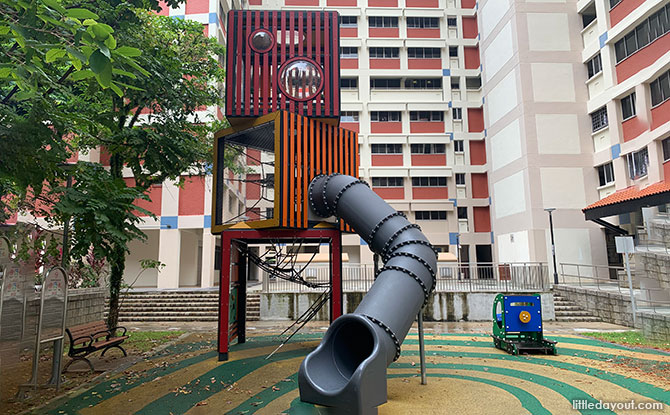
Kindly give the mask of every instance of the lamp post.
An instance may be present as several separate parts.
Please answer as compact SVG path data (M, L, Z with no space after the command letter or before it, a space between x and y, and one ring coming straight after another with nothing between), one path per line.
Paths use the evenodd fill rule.
M556 210L555 208L546 208L544 209L549 215L550 232L551 238L551 244L553 261L554 273L554 285L558 285L559 282L558 277L556 261L556 256L554 236L553 221L552 216L552 212Z
M63 233L61 266L65 269L69 266L69 239L70 217L67 217L63 225ZM67 175L66 184L66 188L68 189L72 187L72 171L76 165L72 163L62 163L58 165L64 170Z

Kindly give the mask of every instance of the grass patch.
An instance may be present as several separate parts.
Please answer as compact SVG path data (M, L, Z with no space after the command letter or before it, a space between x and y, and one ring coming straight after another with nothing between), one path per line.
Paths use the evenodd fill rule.
M665 350L670 350L670 341L660 341L647 339L641 332L635 331L626 331L624 332L587 332L581 333L582 335L605 341L629 346L640 347L647 347Z
M130 352L131 351L142 353L144 353L175 339L182 335L185 331L132 331L128 333L130 336L122 345L125 349L126 345Z

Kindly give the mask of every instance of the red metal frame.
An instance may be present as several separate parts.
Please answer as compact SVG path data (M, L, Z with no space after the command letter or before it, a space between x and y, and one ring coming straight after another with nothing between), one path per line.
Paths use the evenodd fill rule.
M313 240L322 239L329 239L331 258L331 274L332 292L330 304L330 316L331 322L343 314L342 268L341 255L342 251L341 238L341 231L337 229L317 229L295 230L290 229L270 230L236 230L226 230L221 233L222 243L220 278L218 342L219 361L227 360L229 348L229 327L230 273L232 240L256 240L271 239L275 240L300 238Z

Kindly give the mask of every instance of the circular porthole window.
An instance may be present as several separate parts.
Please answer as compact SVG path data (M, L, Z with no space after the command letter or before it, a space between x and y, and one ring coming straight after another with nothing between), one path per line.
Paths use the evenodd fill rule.
M324 82L322 69L314 62L304 57L297 57L286 62L282 67L280 71L280 88L282 92L290 98L299 101L311 100L320 93Z
M275 39L273 35L268 31L264 29L259 29L251 34L249 38L249 42L250 46L255 52L260 53L265 53L271 50L275 43Z

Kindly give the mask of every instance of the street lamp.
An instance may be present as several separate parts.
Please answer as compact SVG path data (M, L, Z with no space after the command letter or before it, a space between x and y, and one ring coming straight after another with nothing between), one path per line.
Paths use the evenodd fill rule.
M552 212L556 210L556 208L546 208L544 209L549 215L550 232L551 238L551 242L553 262L554 272L554 285L558 285L559 282L558 277L556 261L556 253L555 248L554 233L552 216Z
M62 251L61 266L65 269L67 269L69 262L69 239L70 217L67 217L64 223L63 232L63 244ZM57 165L64 170L67 175L66 184L66 188L68 189L72 187L73 176L72 175L73 171L76 166L76 163L61 163Z

